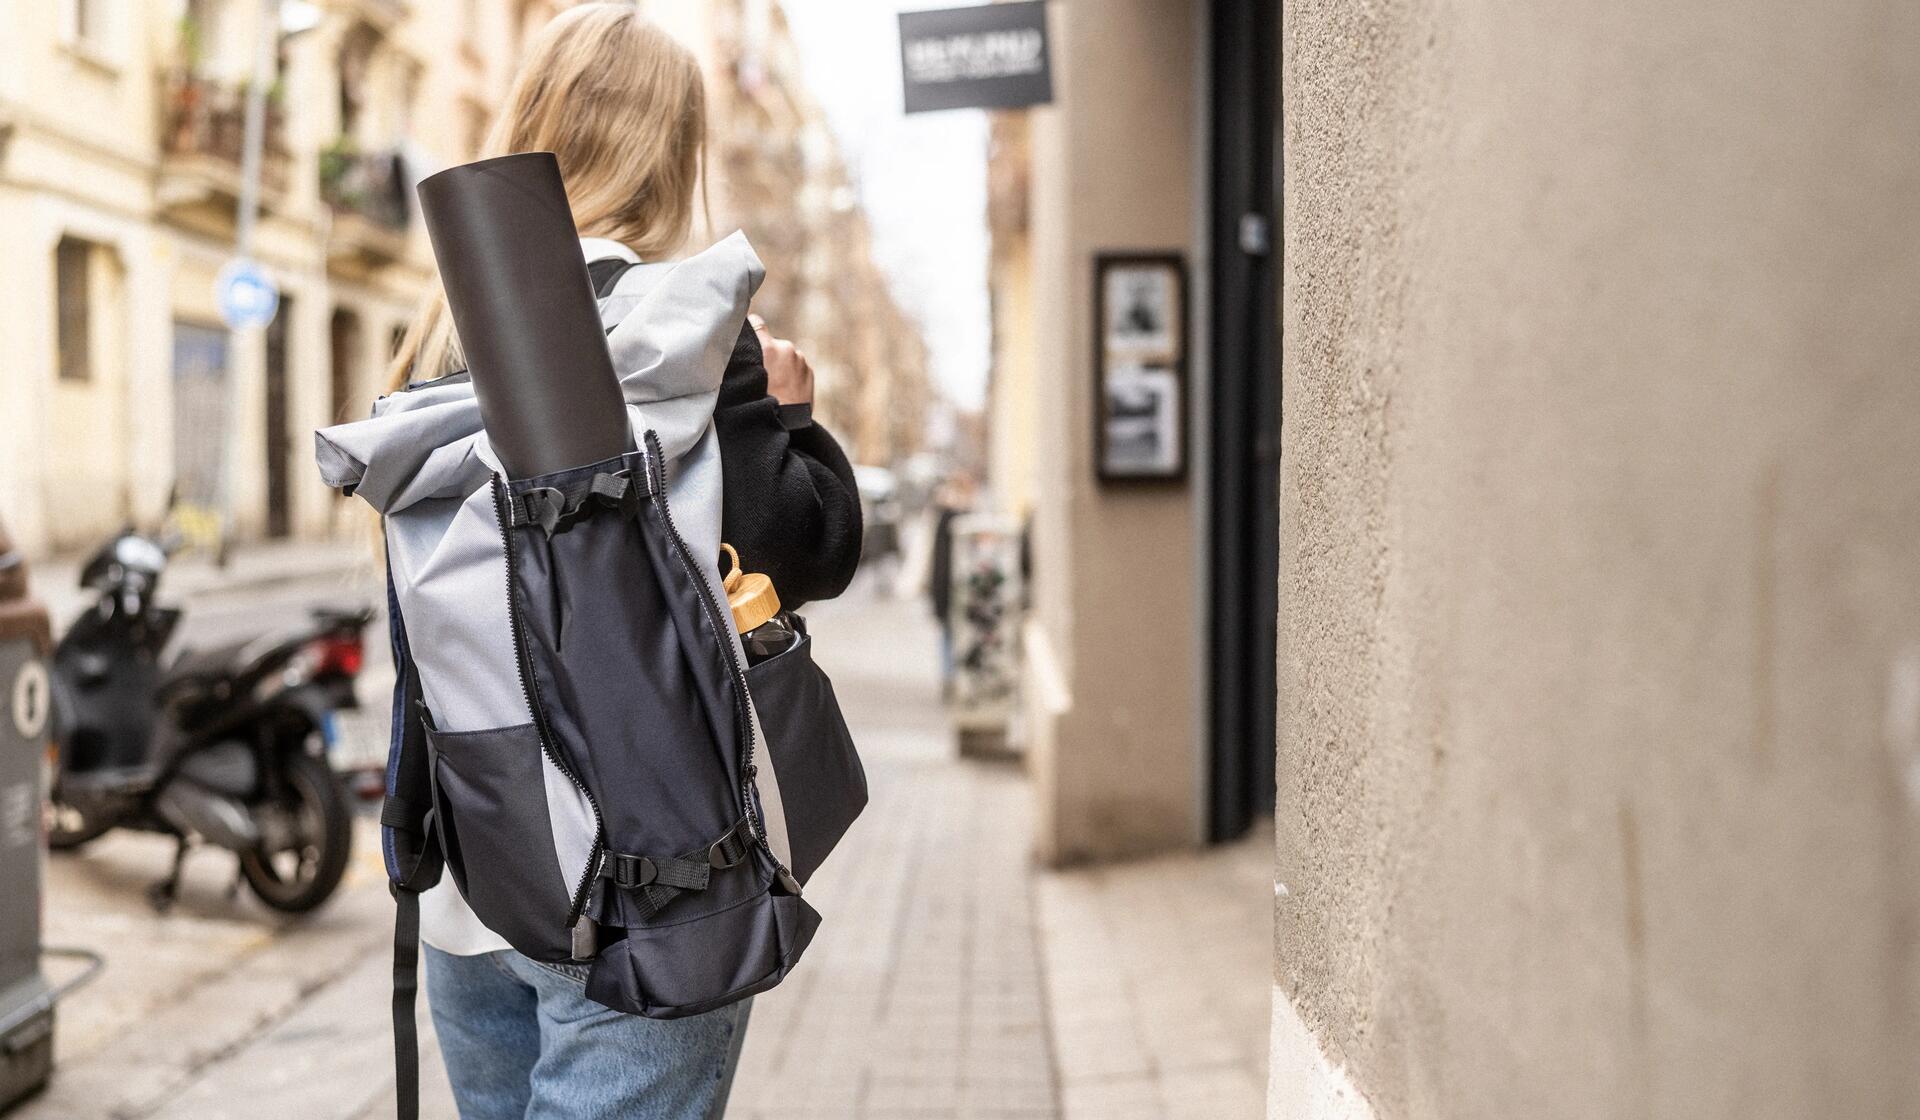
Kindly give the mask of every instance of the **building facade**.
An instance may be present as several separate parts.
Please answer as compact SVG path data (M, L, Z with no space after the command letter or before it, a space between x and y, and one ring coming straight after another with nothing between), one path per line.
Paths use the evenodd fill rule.
M310 469L310 429L364 407L431 264L403 192L423 153L462 154L462 139L435 110L447 58L406 5L386 0L321 5L274 36L255 256L278 283L283 301L272 327L229 332L215 308L214 277L234 251L245 97L266 6L246 0L199 0L143 5L63 0L9 7L0 46L0 215L17 248L0 265L12 303L0 324L10 408L0 423L0 490L27 549L80 548L124 522L155 523L173 499L189 536L215 529L224 508L239 538L325 534L339 511Z
M151 526L169 509L190 540L318 537L359 528L348 506L321 486L311 466L310 430L363 413L384 382L392 347L432 275L431 253L411 197L418 178L475 156L529 38L565 4L536 0L338 0L281 6L248 0L55 0L7 7L0 28L0 220L12 249L0 261L0 289L11 297L0 324L7 409L0 413L0 487L10 528L29 553L82 548L128 521ZM712 96L714 230L745 227L771 268L762 306L781 332L801 341L822 373L823 411L862 461L885 463L914 451L929 398L924 347L870 259L865 221L816 107L805 95L782 16L771 0L642 5L700 55ZM228 331L214 306L215 275L234 254L245 97L263 30L272 61L258 223L252 251L282 291L279 314L267 329Z
M1290 0L1285 91L1287 211L1280 880L1273 1117L1920 1117L1920 590L1914 548L1920 523L1919 226L1913 209L1920 177L1920 10L1847 0L1810 10L1779 0L1744 5L1407 3L1386 7Z

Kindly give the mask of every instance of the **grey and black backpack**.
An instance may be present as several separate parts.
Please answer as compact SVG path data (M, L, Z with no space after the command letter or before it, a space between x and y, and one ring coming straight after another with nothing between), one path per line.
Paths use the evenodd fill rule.
M701 1013L774 986L793 968L821 920L800 891L866 801L865 780L827 678L813 662L808 639L749 669L719 582L721 462L711 417L722 374L763 269L741 234L685 261L597 271L602 318L639 450L546 476L507 481L490 450L470 383L458 374L383 397L371 418L318 432L317 454L326 482L363 498L383 516L396 681L383 830L384 859L397 901L395 1025L403 1107L417 1091L412 1040L419 892L437 883L443 865L478 918L533 960L586 966L586 995L617 1011L664 1019Z

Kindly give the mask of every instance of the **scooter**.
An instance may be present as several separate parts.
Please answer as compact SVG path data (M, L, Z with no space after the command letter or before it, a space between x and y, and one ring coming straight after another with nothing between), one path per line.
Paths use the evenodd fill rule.
M177 838L171 873L148 890L154 908L165 912L175 902L186 855L197 845L210 844L238 856L237 890L242 880L269 908L288 913L310 912L332 896L349 862L352 823L346 797L325 758L335 710L357 706L353 686L364 659L363 630L373 617L372 609L319 610L300 632L167 654L182 611L157 604L156 593L169 558L161 542L127 529L108 541L83 567L79 583L99 597L59 640L53 655L54 736L46 827L51 849L74 850L116 827L161 833Z

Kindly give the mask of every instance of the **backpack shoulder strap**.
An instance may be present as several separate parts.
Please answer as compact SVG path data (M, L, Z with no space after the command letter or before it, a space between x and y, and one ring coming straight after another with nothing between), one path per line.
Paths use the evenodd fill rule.
M419 1052L415 1007L418 986L419 934L419 892L394 884L391 889L397 905L393 946L393 985L391 1005L396 1078L395 1087L398 1120L419 1120Z
M605 299L611 294L621 278L630 270L636 266L635 262L627 261L617 257L605 257L591 262L588 267L596 298Z
M396 677L394 690L387 792L382 808L383 844L391 890L396 903L393 954L392 1024L395 1061L398 1120L417 1120L419 1103L419 1062L415 1008L418 985L419 939L419 893L440 879L443 861L431 812L432 798L418 680L410 654L404 622L389 566L387 577L387 606Z

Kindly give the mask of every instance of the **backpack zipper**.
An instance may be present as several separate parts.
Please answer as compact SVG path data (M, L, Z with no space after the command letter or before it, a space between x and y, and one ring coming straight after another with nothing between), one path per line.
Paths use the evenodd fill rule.
M668 499L662 452L656 432L649 430L645 436L649 474L653 482L649 489L657 500L669 535L683 563L700 587L702 604L721 647L734 688L734 703L736 727L743 744L739 782L741 806L754 837L773 864L781 884L794 895L801 894L798 881L773 852L753 797L757 768L754 761L756 747L745 676L730 638L731 630L720 616L710 583L679 532L672 516Z
M534 723L542 752L546 759L578 789L588 804L593 816L595 835L586 866L571 898L565 928L571 929L576 926L585 907L605 847L603 822L600 809L593 794L553 748L531 663L522 635L522 621L515 593L517 569L511 538L510 520L503 482L495 472L491 477L496 515L501 529L507 577L507 601L516 667L523 693Z

